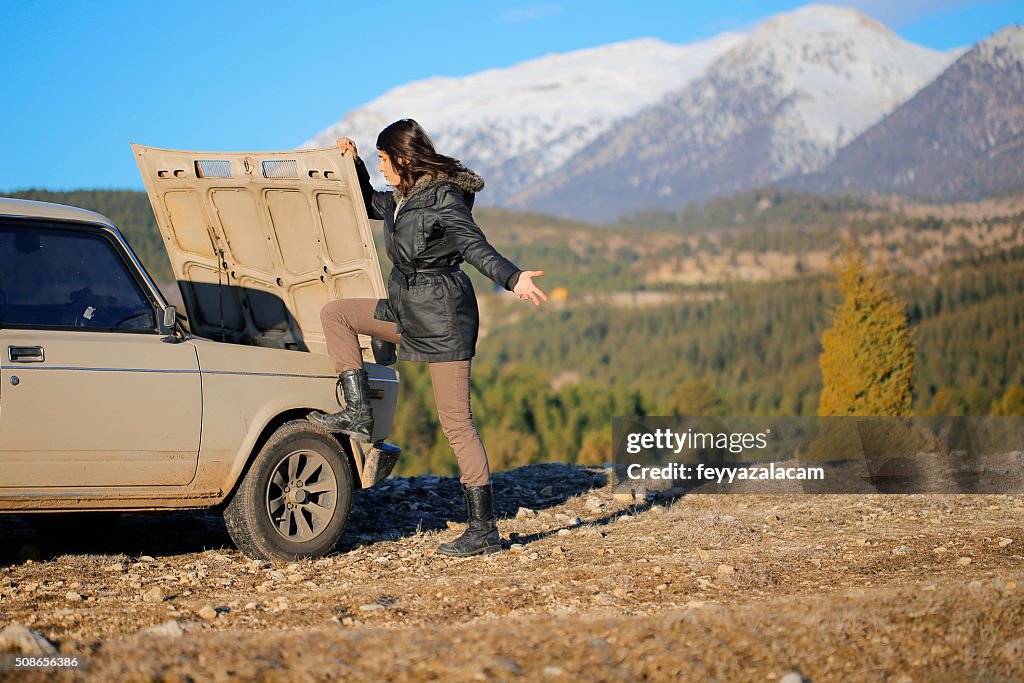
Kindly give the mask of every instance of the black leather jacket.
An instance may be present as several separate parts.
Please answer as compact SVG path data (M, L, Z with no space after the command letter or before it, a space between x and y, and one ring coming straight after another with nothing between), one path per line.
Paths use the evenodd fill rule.
M374 318L396 322L401 336L399 359L416 361L449 361L470 359L474 354L479 328L479 313L475 294L470 279L458 266L465 260L506 290L514 288L521 270L494 250L471 215L475 192L482 188L484 182L470 170L453 176L422 176L416 183L395 216L396 193L373 190L364 162L357 158L356 167L369 219L383 220L386 252L394 265L388 284L388 298L379 300Z

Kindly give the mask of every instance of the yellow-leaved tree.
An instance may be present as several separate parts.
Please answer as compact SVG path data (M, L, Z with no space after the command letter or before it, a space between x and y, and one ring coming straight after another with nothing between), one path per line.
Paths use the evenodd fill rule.
M831 325L822 335L822 351L819 361L823 382L818 411L821 416L851 415L866 416L909 415L911 410L914 353L903 302L887 288L884 278L878 272L867 268L863 255L853 242L847 244L836 269L836 285L843 299L831 312Z

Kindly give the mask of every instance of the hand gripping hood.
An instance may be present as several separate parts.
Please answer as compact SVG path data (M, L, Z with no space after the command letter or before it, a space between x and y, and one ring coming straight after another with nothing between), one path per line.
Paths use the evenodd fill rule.
M342 157L335 148L302 151L225 153L169 150L132 145L188 314L193 334L236 343L327 353L319 315L321 307L332 299L354 297L384 298L386 292L352 157Z

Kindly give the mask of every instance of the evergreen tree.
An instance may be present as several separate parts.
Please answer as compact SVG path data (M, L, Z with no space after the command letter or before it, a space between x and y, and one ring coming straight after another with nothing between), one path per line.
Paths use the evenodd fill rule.
M673 393L669 403L669 414L677 416L723 416L727 412L724 402L710 383L701 379L692 379L680 383Z
M832 310L831 325L822 335L822 352L819 358L823 384L819 405L819 415L907 415L911 412L914 354L903 303L889 290L880 274L867 269L863 255L853 244L848 244L837 268L836 285L842 297L841 303Z

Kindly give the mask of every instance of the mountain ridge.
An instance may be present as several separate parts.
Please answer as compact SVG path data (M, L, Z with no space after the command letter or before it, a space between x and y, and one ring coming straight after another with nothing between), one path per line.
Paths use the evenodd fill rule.
M815 192L857 191L875 194L905 194L931 200L973 200L1003 194L1024 186L1024 27L1018 24L1007 27L976 44L930 84L839 152L833 161L815 173L804 176L792 176L779 183L782 187Z

